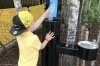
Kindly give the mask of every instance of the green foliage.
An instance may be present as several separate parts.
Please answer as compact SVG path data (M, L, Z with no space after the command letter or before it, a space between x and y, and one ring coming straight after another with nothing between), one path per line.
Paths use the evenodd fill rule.
M89 26L91 23L96 22L97 25L100 25L100 0L84 0L83 8L82 15L82 22L85 26Z

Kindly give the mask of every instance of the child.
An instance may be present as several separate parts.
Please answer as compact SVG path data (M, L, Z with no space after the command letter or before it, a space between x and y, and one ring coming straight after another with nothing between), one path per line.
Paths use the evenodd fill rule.
M54 38L54 33L52 32L47 33L45 37L45 39L43 43L41 43L37 35L34 34L30 31L32 30L33 31L37 29L35 28L38 28L41 23L42 23L43 19L41 19L36 22L32 23L33 22L33 17L31 13L27 11L20 11L22 12L18 12L18 14L14 16L13 20L13 24L14 26L10 29L10 33L15 36L16 36L19 48L19 55L18 66L37 66L37 63L39 54L39 50L43 49L47 44L48 42ZM31 25L32 24L32 27Z

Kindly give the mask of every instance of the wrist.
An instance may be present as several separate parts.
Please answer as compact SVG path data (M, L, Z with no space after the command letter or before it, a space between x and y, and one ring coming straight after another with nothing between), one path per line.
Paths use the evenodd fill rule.
M48 38L47 40L46 38L45 41L49 42Z

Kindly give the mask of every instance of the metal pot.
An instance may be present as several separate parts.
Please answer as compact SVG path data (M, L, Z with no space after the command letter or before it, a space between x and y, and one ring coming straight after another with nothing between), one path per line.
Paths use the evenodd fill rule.
M81 59L89 61L92 61L96 59L98 49L98 45L96 43L88 41L81 41L79 42L78 43L78 57Z

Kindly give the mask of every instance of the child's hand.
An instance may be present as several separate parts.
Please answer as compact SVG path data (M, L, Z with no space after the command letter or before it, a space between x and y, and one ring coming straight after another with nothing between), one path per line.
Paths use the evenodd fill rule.
M55 36L54 37L54 32L51 32L50 30L50 32L46 34L45 39L45 40L49 41L53 39Z

